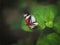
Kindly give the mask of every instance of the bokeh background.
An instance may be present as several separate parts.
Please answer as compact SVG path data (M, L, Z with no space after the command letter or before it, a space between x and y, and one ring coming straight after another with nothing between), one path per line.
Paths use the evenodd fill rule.
M60 45L60 1L58 0L0 0L0 35L1 45ZM23 15L23 10L27 8L33 16L35 16L36 19L39 24L39 27L35 30L33 30L29 29L25 22Z

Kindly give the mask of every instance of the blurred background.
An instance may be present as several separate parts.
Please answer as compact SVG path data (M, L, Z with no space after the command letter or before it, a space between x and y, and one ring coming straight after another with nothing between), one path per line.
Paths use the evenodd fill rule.
M0 0L0 45L60 45L60 0ZM29 29L25 22L23 15L23 10L27 8L33 16L35 16L36 19L39 24L39 25L38 29L34 30Z

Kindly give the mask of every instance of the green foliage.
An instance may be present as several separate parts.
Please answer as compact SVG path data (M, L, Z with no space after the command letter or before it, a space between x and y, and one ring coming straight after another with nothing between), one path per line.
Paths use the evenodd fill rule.
M60 39L58 38L60 38L57 34L53 33L51 34L50 34L42 38L39 38L38 42L37 40L37 45L60 45L59 41L60 43Z
M33 16L34 15L37 20L37 21L42 29L44 29L45 26L52 27L53 27L53 23L54 17L56 10L55 12L56 9L54 5L42 6L44 5L35 5L31 7L32 9L31 8L32 12Z
M60 33L60 16L57 16L55 20L54 25L56 29L56 32Z

